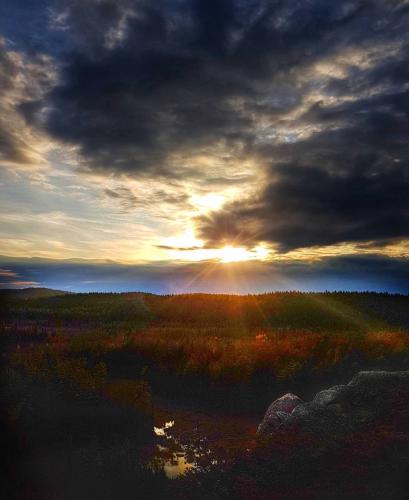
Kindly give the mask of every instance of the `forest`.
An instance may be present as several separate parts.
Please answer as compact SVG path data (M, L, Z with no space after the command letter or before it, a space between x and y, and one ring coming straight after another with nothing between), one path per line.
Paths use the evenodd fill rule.
M409 365L409 296L371 293L310 293L288 292L244 296L197 294L164 296L142 293L101 293L77 294L41 289L29 289L19 291L1 291L1 343L4 362L2 399L6 410L4 425L14 430L9 435L20 441L19 467L9 464L14 471L23 469L31 471L20 487L34 489L41 496L44 488L64 493L63 498L115 497L111 491L122 491L120 498L129 498L130 484L144 494L158 497L188 498L188 494L211 498L252 498L247 490L257 488L259 498L271 498L271 485L257 479L265 474L254 466L261 460L271 463L271 444L267 447L256 436L257 424L271 401L290 391L308 401L317 391L335 384L344 384L360 370L407 370ZM237 486L243 478L243 463L247 463L246 475L253 469L253 476L238 494ZM288 449L303 448L296 434L291 433ZM299 467L291 461L291 469L279 472L282 480ZM71 473L82 478L71 492ZM34 480L31 475L34 461L40 471ZM282 450L283 439L275 444Z

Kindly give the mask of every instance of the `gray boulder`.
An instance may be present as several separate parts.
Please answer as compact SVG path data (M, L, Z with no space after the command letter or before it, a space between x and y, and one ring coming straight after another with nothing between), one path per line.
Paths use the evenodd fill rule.
M336 438L358 430L364 425L370 425L377 422L378 417L387 415L393 420L401 410L403 403L409 405L409 371L388 372L384 371L364 371L359 373L346 385L338 385L317 393L311 402L303 402L293 395L287 395L273 402L267 411L258 430L259 435L270 435L279 429L287 429L295 428L314 435L318 443L322 442L325 446L336 441ZM291 411L285 411L287 417L281 420L276 411L282 411L279 401L290 396L298 403L288 407ZM399 404L397 404L397 394L402 394L399 398ZM409 420L407 424L409 433ZM406 418L406 414L402 416Z
M295 408L303 402L299 397L291 393L289 393L275 400L269 407L266 412L262 421L258 427L257 434L260 436L270 435L272 433L287 420Z

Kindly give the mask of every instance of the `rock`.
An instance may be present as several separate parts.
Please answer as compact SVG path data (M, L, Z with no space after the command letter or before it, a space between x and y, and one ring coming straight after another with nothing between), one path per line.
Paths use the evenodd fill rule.
M341 437L354 432L358 432L363 425L371 425L377 422L381 416L386 417L392 421L397 417L406 421L409 430L409 413L402 414L402 406L409 405L409 371L388 372L384 371L364 371L359 373L346 385L338 385L317 393L311 402L303 402L294 395L286 395L272 403L258 429L258 434L267 435L284 428L288 430L292 428L303 431L314 436L317 441L327 445L336 441L337 437ZM295 404L291 407L290 399L287 406L280 402L289 398L295 398ZM281 420L277 414L279 410L287 413L287 418ZM289 410L283 410L281 405Z
M277 399L270 405L265 414L263 420L258 427L257 434L260 436L265 436L270 434L276 430L279 426L285 422L296 407L302 403L302 400L297 396L291 393L289 393Z

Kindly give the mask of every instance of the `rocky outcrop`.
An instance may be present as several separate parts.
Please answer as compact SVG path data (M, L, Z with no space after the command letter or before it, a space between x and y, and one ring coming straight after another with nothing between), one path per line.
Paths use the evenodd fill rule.
M304 402L299 397L291 393L289 393L277 399L270 405L265 414L263 419L258 428L257 433L259 435L268 435L275 431L279 427L287 420L295 408Z
M268 436L279 430L296 428L316 437L318 442L332 442L339 436L344 436L348 433L359 431L360 427L374 423L382 416L392 420L398 418L409 428L409 413L402 414L402 408L409 407L409 371L386 372L382 371L367 371L358 373L347 385L338 385L317 393L313 400L309 402L303 402L296 396L288 394L273 402L268 409L258 430L258 436ZM284 404L288 400L288 405Z

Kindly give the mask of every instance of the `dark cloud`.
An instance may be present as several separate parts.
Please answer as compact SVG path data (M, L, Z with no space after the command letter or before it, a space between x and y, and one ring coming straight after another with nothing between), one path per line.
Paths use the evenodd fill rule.
M257 110L261 107L270 114L282 113L295 106L300 100L299 91L292 87L294 78L290 73L326 54L332 43L338 45L342 28L353 21L365 7L366 2L358 1L330 6L324 1L301 3L225 0L182 0L174 2L99 2L93 1L81 2L81 13L76 2L70 2L61 15L69 33L82 41L82 45L65 59L61 84L49 95L47 103L48 115L46 128L56 138L78 146L88 167L111 171L136 173L153 172L175 175L191 154L222 144L229 154L251 155L256 137ZM106 37L110 34L118 39L115 44L107 44ZM34 109L29 109L26 114L33 119ZM125 26L119 27L121 18Z
M285 164L273 167L275 180L269 184L256 200L234 204L222 211L201 217L199 221L200 236L206 239L210 246L230 242L251 246L260 241L275 243L284 251L297 248L346 242L353 242L404 238L409 236L409 168L393 164L379 172L363 168L348 173L329 171L321 167ZM343 158L348 161L347 151Z
M210 246L230 241L251 246L260 241L276 244L282 252L297 248L348 242L392 241L409 237L409 148L407 139L409 131L409 109L407 40L405 28L408 18L395 18L395 13L406 14L396 2L395 10L385 11L385 16L378 20L378 30L370 33L366 41L382 42L378 48L377 58L371 62L369 55L361 67L350 69L344 77L329 77L320 87L321 98L305 108L298 118L296 129L304 133L296 140L289 134L289 141L264 143L258 147L258 152L269 165L266 169L266 183L256 197L233 203L219 211L198 219L199 234ZM396 33L403 37L399 49L392 50L388 44L396 43ZM377 1L376 6L388 6ZM360 36L367 32L363 27Z
M48 23L52 32L66 32L67 44L67 50L70 46L83 51L91 56L99 52L103 47L110 48L121 41L126 32L128 16L132 13L132 2L125 0L61 0L50 2L48 13ZM138 2L133 2L136 7Z

